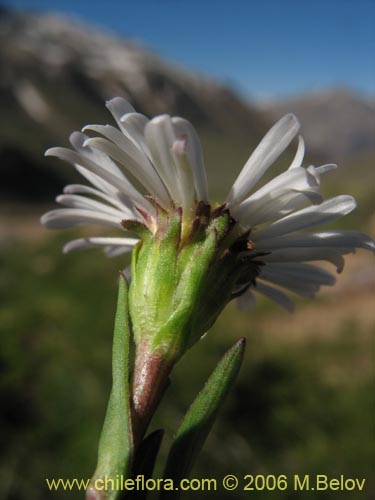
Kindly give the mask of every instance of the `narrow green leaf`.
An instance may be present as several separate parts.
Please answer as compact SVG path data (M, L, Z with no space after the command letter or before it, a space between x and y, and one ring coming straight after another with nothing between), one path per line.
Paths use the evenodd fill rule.
M116 477L123 476L124 478L129 477L132 458L133 442L132 438L129 375L129 343L130 333L128 319L128 292L126 278L120 274L117 308L115 320L112 356L112 388L109 400L105 419L99 444L97 467L86 494L86 500L115 500L122 491L116 491Z
M225 354L188 410L175 436L167 461L164 477L178 480L187 477L210 431L213 424L219 408L223 402L239 371L242 361L246 342L243 337L231 347ZM168 498L178 498L178 492L174 492L173 496L168 492ZM161 499L164 496L162 492Z

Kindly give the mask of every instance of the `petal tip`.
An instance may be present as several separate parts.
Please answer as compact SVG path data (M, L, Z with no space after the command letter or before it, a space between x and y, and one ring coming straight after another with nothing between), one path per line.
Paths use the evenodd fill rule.
M289 124L291 128L293 127L297 129L298 131L300 128L300 123L296 115L292 113L288 113L280 119L286 122L289 122ZM300 136L301 138L303 137L301 136Z
M115 97L114 97L105 101L105 104L107 108L109 108L113 106L118 104L122 104L124 100L126 102L124 99L118 96L117 96Z
M40 222L43 226L48 227L49 221L49 216L50 212L48 212L44 214L40 217Z
M46 157L51 156L55 156L54 152L55 148L53 146L52 148L48 148L44 153L45 158Z
M105 104L107 108L116 118L118 120L125 114L135 111L132 105L125 99L121 97L117 96L107 101L106 102Z
M170 120L170 115L166 114L163 114L155 116L151 121L150 119L150 123L152 123L158 125L164 123L169 120Z

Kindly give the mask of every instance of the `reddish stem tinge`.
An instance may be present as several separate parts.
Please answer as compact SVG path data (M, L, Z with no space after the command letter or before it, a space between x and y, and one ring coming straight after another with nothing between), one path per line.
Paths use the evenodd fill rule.
M136 352L133 379L132 419L134 444L136 448L142 440L154 413L168 384L168 380L173 364L162 355L156 352L150 353L144 344L141 349L137 348Z

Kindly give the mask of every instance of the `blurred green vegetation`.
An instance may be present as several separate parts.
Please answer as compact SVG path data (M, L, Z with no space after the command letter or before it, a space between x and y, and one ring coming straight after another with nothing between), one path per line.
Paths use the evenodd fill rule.
M94 470L99 437L111 384L111 350L113 319L117 293L117 272L128 264L127 258L107 259L97 250L63 256L61 250L66 241L81 234L78 230L50 233L42 239L17 235L17 226L24 217L34 217L27 207L11 207L7 212L9 227L14 223L13 239L2 238L0 249L0 330L1 340L0 363L0 397L2 402L0 416L0 497L9 500L83 498L82 492L48 492L45 478L88 478ZM360 498L373 498L375 486L370 467L374 463L373 430L373 367L372 346L353 305L353 320L338 323L335 331L325 335L306 312L310 303L298 299L302 342L282 338L278 333L279 321L283 332L288 331L290 316L265 299L251 312L238 311L234 303L228 307L210 333L186 354L174 371L171 385L153 423L153 428L163 427L166 431L156 476L160 476L172 436L183 414L225 350L242 335L248 338L247 354L237 384L228 399L193 471L193 476L220 478L232 473L242 477L248 474L286 474L290 479L295 474L322 474L366 478L366 487ZM322 188L325 197L346 193L356 197L360 208L330 227L365 229L373 211L372 156L325 176ZM222 141L215 132L201 131L212 197L220 203L252 148L244 138L234 135ZM285 492L250 492L253 499L316 499L314 492L293 492L290 488ZM247 498L249 492L196 493L194 498ZM293 154L290 147L283 159L267 175L271 177L285 169ZM325 314L330 318L330 309L323 309L328 299L321 296L313 303L318 318ZM342 499L342 492L319 492L319 499ZM42 210L34 208L36 221ZM357 494L346 493L347 497L358 498ZM348 296L342 308L351 304Z
M338 298L353 315L351 321L339 321L332 332L332 311L326 296L318 296L312 312L308 303L298 299L300 339L281 337L292 323L290 317L268 301L261 301L252 313L239 311L233 303L224 312L210 333L186 354L174 371L171 385L152 425L166 429L156 476L160 475L172 436L183 414L225 350L242 335L248 338L248 348L240 376L222 411L193 472L193 477L221 478L228 474L285 474L290 478L295 474L323 474L367 479L363 493L319 492L319 499L375 498L375 485L371 467L374 463L373 416L374 401L373 348L355 305L351 306L352 295ZM127 265L126 258L108 259L95 250L63 257L61 250L64 243L80 232L68 231L33 240L12 230L12 238L3 235L0 227L0 401L0 500L59 499L83 499L83 492L51 492L46 488L45 478L89 478L95 467L98 441L111 385L111 354L112 332L117 293L117 272ZM103 104L102 92L98 93L79 62L67 72L45 77L36 57L24 72L54 111L48 124L39 125L18 105L12 92L2 100L0 123L2 182L0 186L1 197L10 202L34 203L34 211L38 203L49 201L65 183L77 180L72 167L56 160L42 159L43 151L50 146L68 144L68 132L87 123L114 123ZM144 110L145 97L138 99L114 80L116 91L124 91L138 110L153 115L155 103L165 96L178 96L179 114L192 120L202 139L212 199L221 202L240 169L267 129L267 121L257 112L241 105L233 95L219 93L213 100L200 92L196 103L167 77L158 74ZM360 208L329 227L365 229L374 208L373 170L374 156L368 155L323 178L323 195L330 196L344 193L356 196ZM317 498L314 492L293 492L290 488L285 492L226 492L186 494L186 498L244 498L284 500ZM19 224L23 216L30 218L30 207L11 207L5 215L9 227ZM264 179L271 178L287 166L295 152L295 143L287 152L279 165L271 168ZM327 331L321 328L323 316L327 317ZM178 112L172 108L163 111Z
M0 282L2 308L0 314L1 344L0 366L1 428L0 498L15 500L53 498L83 498L82 492L48 492L44 478L88 478L95 468L97 445L111 383L111 349L113 318L117 292L117 271L126 265L123 257L111 260L94 251L63 256L60 247L77 231L66 231L39 242L3 245L0 250L1 267ZM372 436L373 375L368 366L370 346L356 318L331 336L312 335L316 326L308 323L300 324L306 341L295 343L268 334L264 321L273 317L288 321L289 317L267 301L262 301L254 312L239 312L235 305L230 305L210 333L183 358L174 372L171 385L152 426L166 429L161 455L162 463L174 432L182 415L226 348L242 335L248 337L248 349L240 377L226 404L193 472L193 476L221 478L227 474L242 476L246 474L321 474L366 478L366 487L360 498L372 499L375 490L371 478L371 464L375 458ZM285 492L250 492L253 498L295 499L316 498L313 493L289 491ZM246 498L249 492L225 493L210 494L212 498ZM319 499L342 498L342 492L319 492ZM203 492L194 494L194 498L203 497ZM300 308L308 307L301 301Z

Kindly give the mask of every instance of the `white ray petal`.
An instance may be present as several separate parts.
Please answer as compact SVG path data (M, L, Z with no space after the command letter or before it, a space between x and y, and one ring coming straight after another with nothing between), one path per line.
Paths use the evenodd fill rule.
M128 119L131 123L133 120L130 116L137 116L143 118L138 118L134 121L138 121L137 127L139 130L139 125L148 121L148 118L141 114L136 112L134 108L124 99L119 97L107 101L106 106L109 110L113 116L122 133L129 139L130 139L137 148L147 153L147 148L143 148L141 144L144 144L144 138L142 142L138 141L139 136L136 132L136 128L134 128L134 123L130 127L127 123Z
M290 169L301 167L303 160L305 152L305 144L302 136L300 135L299 134L298 141L298 145L296 153L294 158L289 168Z
M319 188L319 181L312 171L300 167L296 167L281 174L262 187L236 207L232 209L233 216L240 222L243 227L247 228L255 225L259 225L270 220L275 219L299 207L307 202L309 198L309 193L316 196Z
M292 277L278 274L269 269L267 270L265 269L260 275L261 279L278 286L280 286L302 297L309 298L314 298L315 294L319 291L319 286L309 283L299 281Z
M126 212L131 214L131 218L139 217L138 216L137 212L133 210L133 203L129 206L125 203L129 203L129 198L118 199L117 197L110 196L98 189L96 189L90 186L77 184L72 184L64 187L64 194L86 194L95 196L100 198L111 204L122 211Z
M110 140L103 138L90 138L85 141L85 145L98 149L111 157L116 161L122 165L145 187L149 194L156 196L161 205L165 208L171 207L171 201L163 183L152 165L145 154L141 152L116 129L110 130L105 127L92 125L85 127L99 132L104 136L112 138ZM130 145L132 149L132 155L127 149L124 149ZM127 140L127 146L124 145Z
M89 138L87 135L80 132L74 132L70 137L70 142L79 154L80 153L83 157L86 157L101 167L102 167L123 180L123 183L128 186L128 190L133 193L132 198L140 200L143 196L134 187L129 181L122 171L108 155L97 149L95 149L84 145ZM121 192L108 182L99 176L86 170L86 169L76 165L76 169L94 185L106 193L122 202L129 204L129 199L124 201L124 196L121 196Z
M356 203L353 197L348 195L341 195L327 200L321 204L305 208L297 212L287 216L254 233L252 240L258 241L309 228L318 225L324 224L335 220L351 212L356 207Z
M84 177L88 181L99 190L107 195L116 199L119 192L115 187L100 177L100 176L77 164L73 164L78 173ZM51 155L52 157L57 155Z
M135 199L142 203L143 196L139 193L129 181L117 165L103 152L84 145L86 141L90 137L80 132L73 132L70 137L70 142L78 153L85 157L122 179L124 184L128 185L128 191L133 193L131 200L128 195L126 195L111 184L98 175L78 165L75 165L76 170L90 182L105 194L124 205L132 209Z
M229 193L226 201L231 206L238 204L245 199L249 192L263 175L266 171L287 147L296 135L300 127L298 120L293 114L288 114L276 123L265 136L249 158L232 187Z
M131 104L123 98L119 97L116 97L106 102L106 106L109 110L115 119L119 127L123 130L123 127L121 122L121 118L128 113L133 113L136 111Z
M231 212L236 220L238 220L244 230L261 225L265 223L279 218L288 214L296 208L300 208L309 202L309 197L307 196L307 192L302 193L299 191L290 190L271 194L271 193L255 203L250 204L247 206L238 207Z
M128 253L132 251L134 247L130 246L129 247L121 246L109 246L111 245L104 247L104 252L108 257L113 258L123 254Z
M121 98L115 98L106 103L107 107L111 112L115 119L122 133L141 151L145 153L150 157L149 151L144 139L144 127L149 120L146 116L136 112L132 106L125 100Z
M143 151L150 159L151 155L145 140L145 128L149 120L145 115L138 113L128 113L123 116L120 120L123 128L126 132L127 136L132 140L135 145Z
M124 152L126 156L130 157L133 163L138 164L141 169L146 172L150 169L151 173L154 169L145 153L135 146L133 142L116 128L109 125L102 125L88 124L81 130L85 131L90 130L98 133L116 145ZM90 140L90 137L86 138ZM85 144L88 144L87 140Z
M139 192L126 181L110 172L98 164L74 151L65 148L58 147L52 148L46 151L45 156L55 156L72 164L80 166L92 172L102 178L125 195L134 204L151 214L154 214L154 210L151 204L141 196Z
M310 284L319 286L324 285L331 286L336 282L335 278L331 273L320 267L311 264L299 263L270 263L261 268L261 275L262 277L268 273L271 272L280 276L288 276L289 278L294 279L297 283Z
M90 210L70 208L58 209L48 212L41 217L41 223L47 227L53 229L57 229L80 225L86 223L102 225L114 227L118 229L121 228L121 220L114 216L100 212L97 212Z
M324 200L321 194L316 190L312 189L308 190L306 190L294 193L294 195L286 202L284 207L280 216L286 215L293 211L301 209L308 203L310 204L317 205L321 204ZM274 217L275 219L279 217Z
M341 253L347 253L352 251L356 248L361 248L369 250L375 253L375 243L367 234L356 231L341 230L343 231L325 231L310 233L287 235L257 241L256 246L257 251L264 251L266 252L278 249L305 247L312 247L316 248L323 247L329 247L333 249L337 249Z
M116 197L116 194L118 191L114 186L106 181L98 175L76 164L74 166L79 173L88 180L91 184L109 195ZM76 151L84 157L86 157L97 163L98 157L93 158L93 150L90 148L84 148L83 145L88 136L76 131L71 134L69 139L72 145ZM107 161L102 161L98 163L104 168L111 171ZM108 161L112 161L108 157L107 158ZM48 155L48 151L44 154Z
M128 211L125 212L93 199L83 196L72 194L63 194L56 197L56 201L61 204L73 208L82 208L95 211L109 214L119 218L119 221L130 217L131 213Z
M280 290L276 288L270 286L257 280L256 286L255 286L254 290L262 294L268 298L272 300L288 311L292 313L295 308L295 304L291 298Z
M172 153L176 167L176 177L179 193L178 198L185 214L193 213L195 204L193 174L190 162L186 152L186 139L179 139L174 142L172 148Z
M292 264L274 264L270 263L261 268L260 274L260 278L288 289L301 296L310 298L314 297L316 293L322 285L332 286L335 282L335 277L327 271L319 267L308 264L302 264L298 263Z
M336 164L326 164L315 168L318 171L319 175L322 175L327 173L338 168Z
M125 175L119 167L110 159L108 155L99 150L89 147L85 145L86 141L91 137L81 132L76 131L71 134L69 139L72 145L77 152L97 163L110 172L117 176L121 178L126 179Z
M289 189L300 190L306 190L306 188L313 188L317 190L319 187L319 182L316 176L311 174L312 172L300 167L295 168L284 172L273 179L261 188L259 189L248 198L241 203L240 206L256 201L260 200L267 195L279 191L284 191Z
M187 140L187 153L189 157L192 168L194 180L194 185L198 201L208 201L208 189L206 173L204 165L203 154L201 144L198 136L194 128L189 121L179 117L172 117L172 123L177 137L186 136Z
M148 122L145 128L145 136L146 142L152 155L153 162L172 199L178 202L180 196L179 187L176 180L176 169L171 149L176 138L172 125L171 119L169 115L162 115L154 118Z
M89 237L85 238L81 238L73 240L67 243L63 248L63 252L66 253L73 251L91 248L100 247L114 247L122 249L122 248L126 251L131 251L136 243L140 240L136 238L129 238L95 237Z
M269 254L261 257L261 261L268 263L296 262L317 261L325 260L336 266L338 272L342 271L344 264L344 260L340 252L331 248L322 247L318 248L305 248L301 247L299 248L289 248L281 250L277 249Z

